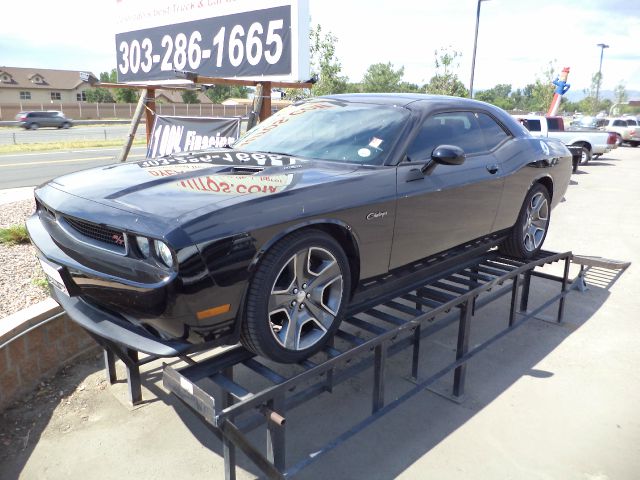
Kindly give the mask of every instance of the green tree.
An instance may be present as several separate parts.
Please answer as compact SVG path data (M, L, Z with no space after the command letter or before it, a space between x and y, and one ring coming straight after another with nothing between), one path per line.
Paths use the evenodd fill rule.
M200 100L198 99L197 92L193 90L185 90L181 92L181 96L184 103L191 104L195 104L200 103Z
M627 111L627 110L624 104L628 101L628 95L625 86L624 82L621 82L615 87L614 92L615 104L617 104L616 110L621 113Z
M400 67L398 70L394 70L393 64L389 62L385 64L381 63L373 64L369 66L363 78L362 85L363 92L382 93L395 92L399 90L404 73L404 67Z
M218 104L230 98L248 98L249 89L245 86L213 85L206 90L205 93L212 102Z
M516 102L511 96L512 92L512 86L509 84L499 84L490 89L481 91L480 91L475 94L475 99L489 103L490 103L506 110L514 110Z
M330 32L323 34L322 29L320 25L316 25L310 32L310 50L312 74L318 78L316 83L309 94L316 95L338 94L346 92L348 77L340 75L342 68L341 64L335 54L335 48L338 38Z
M86 90L86 97L88 102L95 103L115 103L113 95L114 91L113 89L101 88L92 88ZM112 83L111 77L109 72L102 72L99 76L100 82L107 83Z
M131 88L108 89L98 87L86 90L87 101L95 103L112 103L116 102L121 103L135 103L138 99L138 90ZM107 83L117 83L117 74L116 69L113 69L109 72L103 72L99 74L100 82Z
M424 87L425 93L464 97L468 96L468 91L460 80L455 72L459 66L458 58L462 56L460 52L453 50L450 53L448 49L443 48L435 51L435 63L436 73Z
M529 101L529 109L535 111L546 112L551 104L554 94L555 87L552 83L556 77L556 71L555 60L548 63L547 67L542 72L542 76L537 78L531 89L531 93Z

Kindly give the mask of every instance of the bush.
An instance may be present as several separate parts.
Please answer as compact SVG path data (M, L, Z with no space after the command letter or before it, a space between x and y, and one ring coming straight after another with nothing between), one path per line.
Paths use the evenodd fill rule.
M25 225L13 225L6 228L0 229L0 243L10 245L20 244L27 243L30 241Z

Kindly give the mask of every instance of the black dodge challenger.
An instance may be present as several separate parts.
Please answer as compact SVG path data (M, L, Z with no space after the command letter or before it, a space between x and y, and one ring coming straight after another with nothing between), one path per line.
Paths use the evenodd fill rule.
M156 356L171 356L215 345L241 342L250 350L282 362L298 361L318 351L334 332L348 308L367 294L367 284L390 273L399 278L408 267L477 241L499 240L502 253L526 259L539 251L548 230L551 209L563 199L571 173L571 154L559 141L535 139L505 112L485 103L453 97L394 94L363 94L321 97L289 107L261 123L228 148L187 153L134 163L117 164L69 174L35 189L37 210L26 224L55 297L72 319L95 335Z

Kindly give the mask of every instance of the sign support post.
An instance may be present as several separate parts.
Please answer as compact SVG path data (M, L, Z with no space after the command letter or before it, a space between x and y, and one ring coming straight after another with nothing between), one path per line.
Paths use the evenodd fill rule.
M130 127L129 132L124 145L118 157L118 162L124 162L127 158L136 134L137 128L144 112L147 101L148 92L153 89L150 89L145 88L141 90L138 102ZM150 134L147 125L147 131L148 139Z

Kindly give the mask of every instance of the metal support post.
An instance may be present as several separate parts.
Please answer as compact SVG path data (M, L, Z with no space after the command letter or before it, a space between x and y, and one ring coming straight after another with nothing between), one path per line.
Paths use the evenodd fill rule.
M559 301L557 320L558 323L562 322L564 311L565 297L565 293L567 289L570 264L571 259L568 256L565 260L561 291L563 295L561 297Z
M508 326L511 327L514 325L515 319L518 292L520 280L520 275L516 275L513 279L511 299L510 306L509 321Z
M332 368L326 372L326 381L325 390L329 393L333 393L334 381L334 375L336 369ZM327 343L328 348L334 348L335 344L335 340L333 336ZM327 358L330 358L329 354Z
M523 286L521 295L520 308L520 312L526 312L528 308L528 304L530 288L531 278L531 270L529 270L523 274Z
M416 382L418 378L419 360L420 354L421 332L421 327L419 323L415 328L413 335L413 346L412 367L412 371L411 376Z
M236 480L236 454L235 445L231 442L227 436L223 436L222 442L223 446L224 465L225 475L225 480ZM223 409L233 405L234 401L233 396L228 392L223 392L221 400L221 408ZM223 369L222 374L231 381L233 381L233 366Z
M138 351L131 349L127 349L126 353L130 361L126 362L125 363L127 371L127 381L130 401L134 405L136 405L142 401L142 397L140 373L139 366L137 365L138 359Z
M115 364L115 356L113 352L109 349L103 346L103 351L105 364L105 368L107 379L111 385L117 382L117 374Z
M472 299L468 299L460 308L460 315L456 355L456 361L465 356L468 350L472 312ZM453 396L459 399L464 393L464 389L467 365L465 363L456 367L454 373Z
M374 375L373 396L372 413L375 413L384 406L384 389L385 387L384 382L385 368L387 352L387 346L385 341L381 344L376 346L374 352Z
M277 423L270 419L267 419L267 459L280 471L284 471L286 467L285 464L285 453L286 449L285 440L285 422ZM266 403L269 409L284 417L284 397L280 396Z

